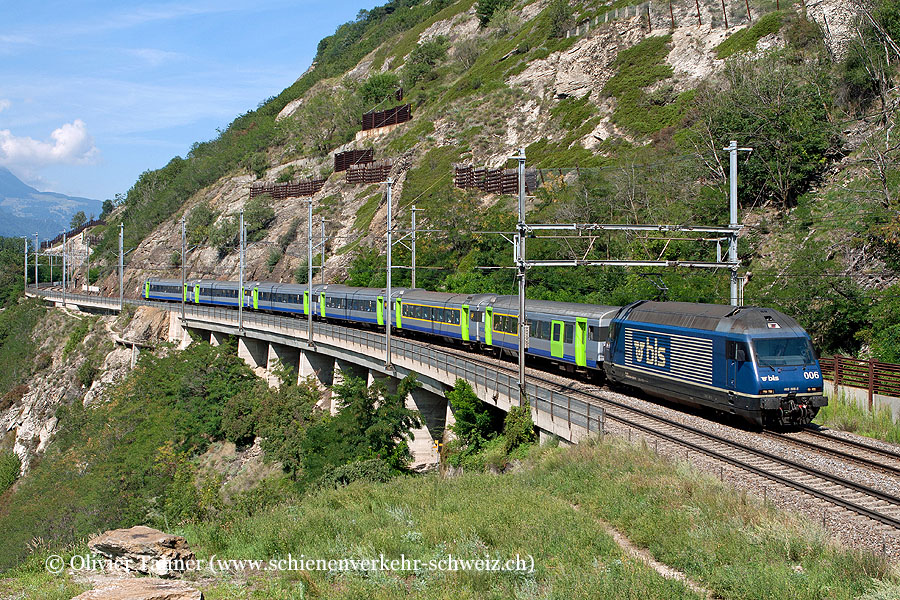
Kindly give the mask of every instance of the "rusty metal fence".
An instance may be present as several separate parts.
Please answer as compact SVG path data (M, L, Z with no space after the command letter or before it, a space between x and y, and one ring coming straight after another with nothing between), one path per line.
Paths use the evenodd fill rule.
M269 195L274 199L278 200L287 198L311 196L321 190L327 180L319 179L299 182L287 183L274 183L252 184L250 190L250 198L265 194Z
M346 182L349 184L366 184L383 182L387 180L394 162L389 159L364 164L350 165L346 171Z
M466 189L478 189L486 193L513 195L518 194L518 174L516 169L491 169L466 165L454 165L454 184L457 188ZM533 192L538 187L538 171L534 169L527 169L525 175L526 192Z
M400 106L382 111L372 111L362 115L362 130L368 130L390 125L403 123L411 120L411 104L405 104Z
M335 153L334 158L334 171L339 172L348 170L350 166L374 162L374 150L370 148L362 150L351 150L339 153Z
M819 362L823 377L833 380L835 386L849 386L867 390L869 405L872 405L874 394L896 397L900 397L900 365L852 358L839 355L831 358L821 358Z
M72 238L88 228L101 225L106 225L106 221L99 219L94 219L89 221L77 228L67 232L65 234L67 238ZM40 242L41 249L45 249L62 242L63 240L63 234L59 234L54 239L47 241ZM91 240L97 239L96 237L92 236Z

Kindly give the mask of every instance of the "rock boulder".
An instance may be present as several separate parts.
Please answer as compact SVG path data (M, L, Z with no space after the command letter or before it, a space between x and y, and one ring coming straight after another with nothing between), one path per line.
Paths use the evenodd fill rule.
M138 579L126 579L112 580L101 583L96 588L79 595L71 600L204 600L202 592L180 582L151 578L140 578Z
M89 548L94 552L113 562L117 566L126 570L163 577L172 577L185 570L189 562L195 558L184 538L143 526L137 526L129 529L110 530L89 541Z

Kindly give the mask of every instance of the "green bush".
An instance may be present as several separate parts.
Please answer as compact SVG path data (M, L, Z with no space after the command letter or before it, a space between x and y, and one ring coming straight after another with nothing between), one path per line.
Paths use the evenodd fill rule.
M332 387L333 400L339 403L340 409L337 415L324 417L309 426L302 441L303 467L306 479L311 482L318 481L328 469L354 462L376 458L386 462L395 471L405 470L410 457L405 437L412 428L420 426L419 413L405 408L405 398L418 384L413 373L401 381L395 394L388 393L383 383L377 381L367 388L364 379L350 377L341 384Z
M371 76L358 88L357 92L363 104L364 110L372 110L377 107L383 109L395 104L392 100L401 84L399 77L394 72L385 72L376 74Z
M573 11L569 4L568 0L553 0L550 4L548 8L550 23L550 33L552 37L559 38L563 37L568 29L572 27Z
M300 222L300 217L295 217L290 223L288 230L278 237L278 246L281 252L284 253L288 247L296 238Z
M265 395L264 382L233 396L224 405L222 419L222 431L225 438L239 446L251 443L255 438L258 425L258 415L261 397Z
M768 35L779 32L787 16L787 12L772 12L763 16L752 25L739 30L732 34L715 48L717 58L722 59L729 57L739 52L754 50L759 40Z
M244 221L246 230L247 242L253 242L258 241L264 238L266 231L275 219L275 212L271 205L272 199L269 195L264 194L255 197L247 202L244 207Z
M302 449L308 429L314 421L314 409L320 398L320 392L314 380L307 379L298 385L297 382L283 381L280 387L269 389L261 396L256 412L257 434L262 437L262 447L267 459L280 462L284 471L294 479L298 478L304 466L304 457Z
M503 435L504 441L504 449L507 455L517 448L522 445L531 443L535 441L535 430L530 411L530 407L527 405L523 407L515 406L511 407L505 419Z
M495 13L512 4L511 0L477 0L476 13L481 27L487 27Z
M78 347L83 341L89 332L93 324L93 319L88 318L84 318L79 321L71 332L63 350L63 356L66 357Z
M387 462L381 459L375 458L366 460L357 461L342 465L334 466L329 465L325 470L318 484L321 488L334 488L343 486L357 481L375 483L387 482L397 474Z
M467 381L458 378L453 389L446 394L448 400L452 406L455 422L451 429L467 447L476 450L482 446L484 442L496 436L498 432L498 420L495 416L495 412L485 403L478 399L471 386Z
M210 230L209 240L211 244L217 247L220 256L224 256L233 251L239 247L239 217L235 214L230 216L221 218L218 226L214 227Z
M412 89L421 81L427 81L434 78L436 66L447 57L448 40L443 36L438 36L421 43L411 52L404 68L404 84L406 88Z
M260 179L265 176L267 169L268 171L269 163L265 152L256 152L250 156L248 164L248 169Z
M747 132L739 139L740 145L754 148L750 155L741 159L739 186L740 201L745 207L773 200L783 206L792 206L818 179L828 164L828 158L840 145L839 131L830 114L833 103L828 72L808 69L805 65L790 61L782 53L770 53L759 59L735 58L726 65L719 84L702 90L699 95L695 115L702 126L697 136L703 136L720 148L736 137L734 132Z
M186 235L189 243L193 245L200 244L210 236L210 227L215 221L218 215L206 202L201 202L190 212L186 220Z
M88 358L80 365L76 371L76 378L79 384L85 387L90 387L99 372L99 370L92 358Z
M281 250L274 248L269 251L266 262L267 269L270 274L280 261L283 255Z
M18 478L21 470L21 461L18 455L14 452L10 450L0 452L0 494L6 492L15 482Z

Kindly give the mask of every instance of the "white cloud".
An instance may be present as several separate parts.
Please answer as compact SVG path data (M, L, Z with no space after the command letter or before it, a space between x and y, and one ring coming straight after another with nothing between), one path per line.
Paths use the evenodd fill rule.
M71 123L64 124L51 133L51 141L41 141L28 137L18 137L12 134L10 130L0 130L0 164L13 165L29 168L37 168L54 164L88 164L100 154L83 120L77 119Z
M9 100L0 98L0 112L2 112L7 109L11 108L11 103Z

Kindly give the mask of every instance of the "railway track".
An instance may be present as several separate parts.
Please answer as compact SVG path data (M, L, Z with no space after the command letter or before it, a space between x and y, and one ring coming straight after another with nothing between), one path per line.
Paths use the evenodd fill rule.
M781 443L786 443L828 457L858 464L866 468L882 472L895 477L900 477L900 455L880 448L852 440L844 439L836 436L824 435L819 443L803 437L814 430L803 430L805 431L790 434L773 432L765 432L760 435ZM844 449L833 447L842 445Z
M594 386L564 377L566 384L531 368L529 378L568 394L573 394L594 405L604 409L605 418L631 430L722 462L765 479L820 499L840 508L900 530L900 498L876 489L749 445L658 415L648 412L598 394ZM774 439L798 444L803 443L808 449L829 453L835 456L884 471L887 467L872 459L866 459L778 434L772 434ZM466 355L468 359L492 368L515 372L511 365L502 359L492 359L459 349L452 349ZM446 347L429 344L447 351ZM894 474L900 474L899 467Z

